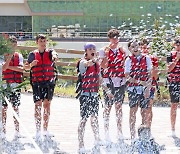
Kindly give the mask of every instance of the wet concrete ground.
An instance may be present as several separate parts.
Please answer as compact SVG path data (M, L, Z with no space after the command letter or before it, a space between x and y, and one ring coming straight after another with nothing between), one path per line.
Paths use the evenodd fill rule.
M78 100L74 99L66 98L54 97L51 106L51 115L49 125L49 132L55 136L48 143L42 142L44 147L44 148L49 146L47 153L54 153L56 148L57 153L77 153L78 147L77 129L79 121L79 104ZM176 128L177 132L176 133L178 138L174 139L169 135L171 135L170 122L170 107L153 107L153 114L152 133L155 141L161 145L165 144L166 151L162 151L161 153L174 154L180 153L180 109L178 109ZM32 148L32 144L24 130L21 127L21 134L27 138L20 138L19 143L15 141L14 145L12 141L14 133L14 126L11 112L8 108L7 131L7 141L8 139L7 145L12 146L8 148L12 150L15 144L19 145L19 150L18 148L14 149L11 153L20 153L24 154L35 153L39 153ZM34 111L34 104L32 98L32 94L22 94L22 103L20 107L20 117L27 131L29 132L30 136L35 136ZM123 133L126 139L124 143L130 144L129 121L129 107L126 103L123 107ZM90 126L90 121L88 121L86 127L85 135L84 139L86 149L93 149L94 140L92 130ZM110 135L113 142L116 143L117 140L116 135L116 121L114 107L111 113L110 126ZM100 135L103 141L104 138L103 123L102 115L103 109L100 104L99 119ZM139 110L138 109L136 127L140 126L141 120ZM117 153L112 151L107 152L102 146L101 153Z

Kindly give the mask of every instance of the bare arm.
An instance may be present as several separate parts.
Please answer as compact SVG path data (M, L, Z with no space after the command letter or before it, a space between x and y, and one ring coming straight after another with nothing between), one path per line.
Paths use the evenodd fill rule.
M149 72L149 76L147 81L141 81L134 78L130 76L130 73L125 73L125 75L127 82L134 83L138 83L144 86L145 87L151 87L152 80L151 77L151 72Z
M8 69L19 72L23 72L23 70L24 70L22 66L8 66Z
M177 63L180 59L180 52L177 52L177 54L176 59L169 63L168 64L168 72L171 72L175 67Z
M101 63L100 64L103 69L106 69L108 66L108 62L109 64L108 59L108 54L110 49L110 45L104 49L105 55L105 57L103 58L101 58Z
M156 78L154 79L157 80L159 76L158 73L158 67L154 66L153 65L152 72L152 77Z
M108 58L106 57L104 58L102 58L101 61L101 66L104 70L105 69L108 67Z
M38 61L39 60L34 60L30 63L26 62L24 66L25 71L26 70L30 70L32 67L37 65Z
M13 55L14 54L12 54L4 56L5 60L5 62L2 67L2 71L6 71L4 70L8 69L9 65L10 62Z
M52 52L52 60L56 63L58 59L58 55L56 51L54 49Z
M111 90L103 83L103 79L100 75L100 81L99 79L100 83L100 84L103 89L106 93L109 98L111 99L115 96L111 93Z

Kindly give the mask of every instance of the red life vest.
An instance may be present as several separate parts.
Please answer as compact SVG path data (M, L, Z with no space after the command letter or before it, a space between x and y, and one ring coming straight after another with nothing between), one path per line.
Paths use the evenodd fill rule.
M158 67L158 58L153 55L150 55L151 61L152 61L152 65L155 67ZM154 77L152 77L152 85L155 86L157 81L156 81Z
M20 83L22 82L22 78L23 74L22 72L19 72L8 69L6 69L6 70L2 72L3 78L4 81L5 79L7 83ZM9 66L20 66L19 63L19 53L15 52L9 64Z
M83 92L98 92L99 88L99 79L100 67L98 63L94 64L93 66L89 66L86 71L82 76L82 88Z
M167 74L169 74L168 77L169 82L180 82L180 59L176 64L176 65L172 71ZM174 61L176 59L177 51L174 51L171 53L172 57L172 61Z
M49 57L49 52L50 54L49 50L45 50L43 54L43 56L41 56L40 52L37 50L33 51L33 52L35 56L35 60L39 60L38 61L37 65L32 67L31 72L32 70L31 74L32 74L31 78L32 82L38 82L54 80L55 76L53 63L51 59Z
M129 56L131 60L131 68L130 75L131 77L137 79L135 80L146 81L148 80L148 76L149 74L147 70L147 67L146 56L144 55L143 54L141 58L139 63L138 59L133 55L131 56ZM130 83L129 86L140 86L140 84L138 83Z
M108 54L108 65L107 70L102 69L102 76L103 78L114 77L125 77L124 71L124 67L125 53L121 51L120 47L119 50L118 49L116 56L114 53L110 48L110 50Z

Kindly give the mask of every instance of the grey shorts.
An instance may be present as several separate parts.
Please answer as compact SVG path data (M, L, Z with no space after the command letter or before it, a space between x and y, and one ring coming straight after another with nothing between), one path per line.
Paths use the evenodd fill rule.
M84 118L88 118L91 114L92 115L98 116L99 106L99 96L89 96L81 95L79 99L80 103L80 115L82 119Z
M180 101L180 83L170 83L169 88L170 98L172 103L179 103Z
M5 95L7 98L9 102L11 102L14 107L17 106L21 105L20 104L21 94L21 90L16 90L16 91L8 93L5 93ZM8 105L4 99L2 99L2 106L8 106Z
M149 105L150 97L149 99L145 99L143 92L142 94L137 94L137 92L135 91L128 91L128 95L129 103L130 108L137 107L135 106L140 106L142 108L147 109L148 107L148 103Z
M113 99L109 99L109 98L106 93L107 92L103 91L105 104L108 105L113 105L115 103L121 103L122 104L124 100L125 94L125 85L119 87L115 87L113 91L108 84L107 86L109 87L107 88L110 88L112 93L114 96L114 98Z

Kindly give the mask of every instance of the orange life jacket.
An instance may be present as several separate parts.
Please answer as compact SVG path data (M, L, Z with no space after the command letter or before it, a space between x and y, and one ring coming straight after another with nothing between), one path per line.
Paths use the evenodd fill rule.
M108 55L108 66L106 70L102 69L102 76L103 78L116 77L125 77L124 71L124 67L125 53L121 51L120 47L118 51L117 52L115 56L114 52L110 49Z
M144 55L143 54L141 58L139 63L138 59L133 55L131 56L129 56L131 60L131 68L130 75L131 77L137 79L135 80L146 81L148 80L148 74L147 67L146 56ZM129 83L129 86L140 86L140 84L138 83Z
M99 88L99 79L100 67L98 63L94 64L93 66L89 66L84 74L82 74L82 88L83 92L98 92Z
M35 56L35 60L39 60L38 61L37 65L32 67L31 72L31 78L32 82L39 82L46 81L50 81L55 79L55 75L54 71L55 73L53 62L49 57L49 52L50 54L49 50L45 50L43 54L43 56L41 56L40 52L37 50L33 51L33 52Z
M8 69L6 69L6 70L2 72L3 78L4 81L5 79L7 83L20 83L22 82L22 78L23 74L22 72L19 72ZM15 52L9 64L9 66L20 66L19 63L19 53Z
M172 71L168 73L168 78L169 82L180 82L180 59L176 64L176 65ZM177 51L174 51L171 53L172 57L172 61L174 61L176 59Z

